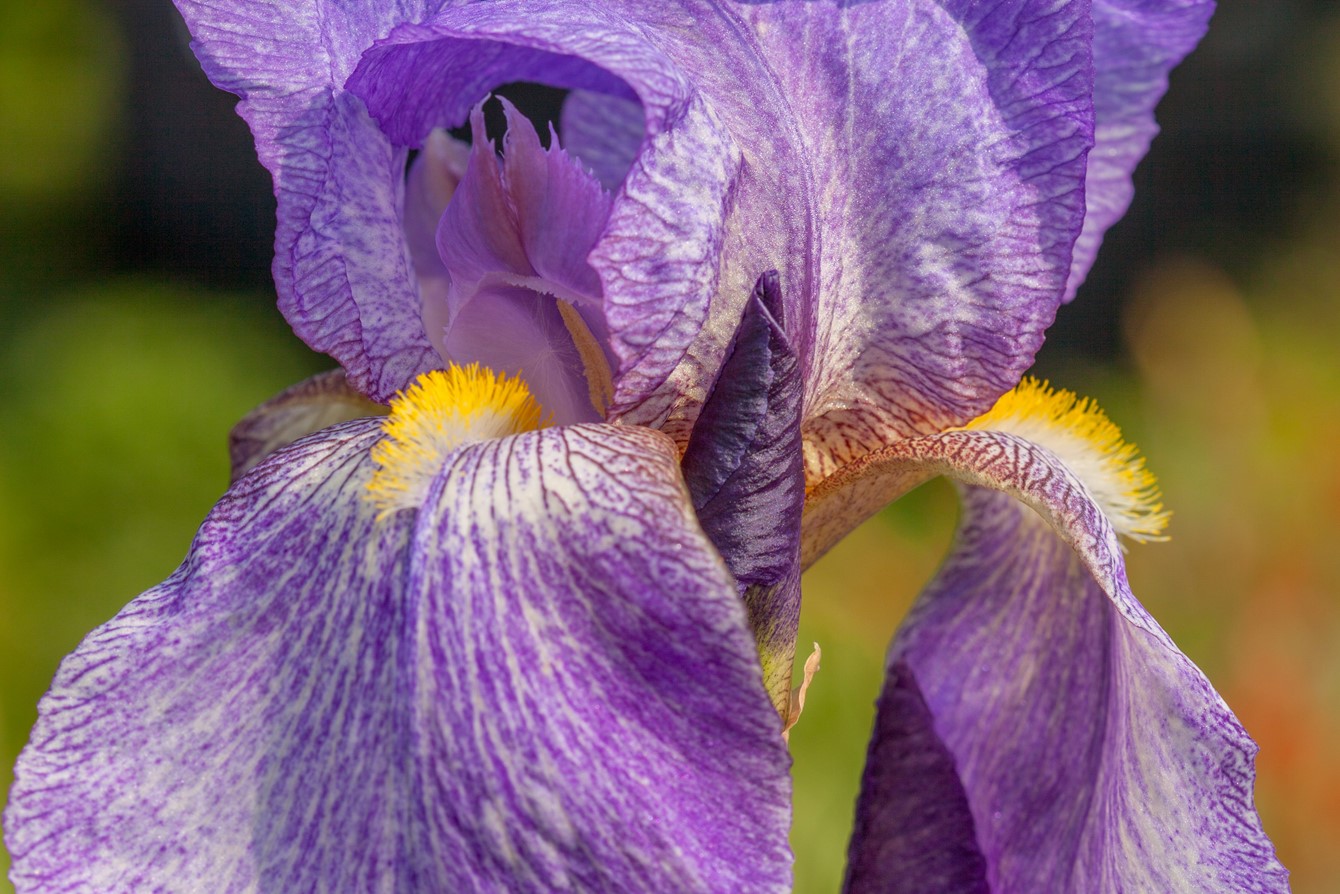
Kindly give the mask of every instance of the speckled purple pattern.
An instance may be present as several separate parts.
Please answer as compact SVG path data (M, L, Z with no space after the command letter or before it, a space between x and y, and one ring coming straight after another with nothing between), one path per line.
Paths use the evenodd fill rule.
M216 84L239 93L280 201L275 270L281 305L300 336L344 363L356 387L381 400L437 361L422 328L419 290L401 226L405 149L420 145L433 125L457 125L490 88L509 81L536 80L578 90L571 120L605 184L618 187L608 225L589 261L600 276L617 369L615 416L661 427L682 440L713 378L752 283L767 269L778 269L804 364L811 480L895 437L929 433L978 415L1026 369L1060 300L1082 278L1102 233L1129 201L1129 172L1144 151L1167 70L1199 40L1209 6L1183 0L1058 0L723 3L572 2L456 4L312 1L279 6L180 0L204 67ZM610 140L591 139L593 111L613 109ZM1086 171L1096 120L1098 157Z
M1254 744L1201 672L1183 655L1131 594L1115 532L1078 480L1048 451L1010 435L975 430L906 441L889 451L888 461L929 468L966 482L962 525L950 558L913 608L890 650L891 668L903 662L914 674L966 790L992 891L1287 892L1287 880L1252 806Z
M365 494L378 420L358 420L320 433L275 454L235 486L206 520L183 567L91 635L63 664L17 769L4 825L20 892L418 892L582 890L785 891L789 884L789 762L734 583L695 523L670 440L652 431L591 425L552 429L461 448L449 456L420 512L402 511L378 522Z

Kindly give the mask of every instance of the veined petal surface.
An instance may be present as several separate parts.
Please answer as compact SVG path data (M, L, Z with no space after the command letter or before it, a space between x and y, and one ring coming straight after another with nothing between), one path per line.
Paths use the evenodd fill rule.
M40 710L29 745L20 757L4 823L16 889L27 892L352 891L407 892L432 876L416 855L410 800L408 706L399 694L408 610L401 591L413 518L405 514L376 524L374 508L364 499L369 449L378 437L379 419L353 421L290 447L242 479L206 519L183 566L163 584L143 594L66 658Z
M360 101L342 89L364 49L400 22L420 19L442 0L357 3L329 1L237 3L224 0L182 0L177 4L192 34L194 50L211 82L242 97L237 110L251 127L260 161L271 172L278 204L273 270L280 308L297 334L313 348L331 354L346 370L354 387L374 400L384 402L418 374L441 365L423 330L415 275L402 226L407 148L387 141Z
M787 96L812 168L816 205L817 326L807 391L807 466L811 482L894 438L925 434L963 423L987 409L1027 369L1058 306L1084 212L1083 187L1086 154L1092 143L1092 25L1087 1L970 2L910 0L881 3L782 2L744 5Z
M454 882L446 890L533 891L784 891L790 887L788 761L734 583L697 527L677 472L674 444L658 433L632 427L575 426L477 445L447 461L416 532L409 586L416 594L412 695L418 780L425 794L434 859Z
M987 431L960 431L907 442L896 449L905 459L966 481L962 524L950 557L914 607L890 649L890 666L911 669L934 718L934 727L952 755L967 796L992 892L1058 891L1283 892L1288 881L1252 807L1254 743L1200 672L1131 595L1114 530L1083 486L1053 454L1015 436ZM879 802L888 781L863 792L862 799ZM898 779L889 771L875 778Z
M400 222L405 148L421 145L435 125L457 126L487 91L509 81L534 80L578 91L569 117L605 183L618 184L607 225L589 259L601 282L616 370L611 418L659 427L683 443L759 274L777 269L806 385L811 482L891 437L928 433L976 416L1026 368L1063 293L1082 219L1085 155L1093 139L1092 25L1086 0L733 4L699 2L582 4L566 0L455 5L373 3L358 27L340 30L353 13L326 0L308 0L293 39L238 48L262 31L264 14L182 0L207 70L218 84L237 91L280 192L277 274L284 311L309 343L338 356L358 388L381 400L431 363L433 352L419 325L420 299ZM616 145L597 146L588 136L601 109L610 110Z
M423 508L378 516L366 493L380 420L365 419L328 429L276 453L241 480L207 518L182 569L90 636L64 663L20 762L5 822L19 891L110 892L701 890L781 891L789 884L787 757L734 583L693 518L670 439L632 427L588 426L547 430L463 447L448 455Z

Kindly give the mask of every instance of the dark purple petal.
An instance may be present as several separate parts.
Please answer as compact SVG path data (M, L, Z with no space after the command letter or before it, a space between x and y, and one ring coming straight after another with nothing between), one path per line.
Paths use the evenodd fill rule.
M934 728L952 753L970 804L992 891L1286 891L1287 881L1252 806L1254 744L1200 671L1181 653L1130 592L1116 534L1082 484L1050 453L1010 434L959 431L905 442L887 450L884 461L946 473L966 482L963 522L951 556L911 612L891 649L890 663L904 662L913 671L934 717Z
M686 482L702 528L720 552L742 590L763 665L765 682L778 710L785 714L790 696L792 669L800 611L799 539L804 482L800 440L800 378L797 358L787 338L776 273L761 276L717 379L696 422L682 462Z
M333 370L312 377L287 389L253 410L233 427L228 438L231 466L231 481L235 483L271 453L308 435L338 423L359 418L386 414L386 407L373 403L349 386L344 370Z
M1132 174L1158 130L1152 111L1167 90L1169 73L1197 44L1205 33L1214 8L1214 0L1093 0L1096 143L1089 156L1086 184L1087 212L1082 232L1076 244L1065 300L1072 298L1091 266L1106 230L1124 214L1133 196Z
M787 758L734 583L693 519L671 440L648 430L603 426L554 429L466 447L448 456L423 512L401 511L379 520L366 492L380 420L358 420L326 431L276 453L235 485L206 520L183 567L93 634L63 664L17 769L4 826L19 891L473 891L784 890L789 881Z
M953 757L934 730L933 717L909 667L901 662L893 664L877 704L876 724L869 747L856 814L843 890L852 894L991 894L986 879L986 863L979 851L968 800L958 776Z

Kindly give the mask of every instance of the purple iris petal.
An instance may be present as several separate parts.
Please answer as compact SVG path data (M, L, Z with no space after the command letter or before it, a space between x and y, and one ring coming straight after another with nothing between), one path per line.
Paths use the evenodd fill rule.
M466 170L470 154L469 145L454 139L445 130L436 130L429 134L420 153L410 165L406 181L404 219L404 230L419 291L424 330L430 337L445 330L448 318L448 293L450 280L437 245L437 233L445 210Z
M795 644L800 615L799 540L805 481L800 446L800 383L798 360L788 341L776 272L761 276L717 379L697 420L682 461L685 480L702 528L718 549L741 590L763 662L765 683L779 711L785 714L789 700Z
M404 147L420 145L434 126L460 124L472 105L500 83L528 78L575 90L574 123L603 106L642 111L641 130L616 113L619 151L592 151L601 175L612 184L635 137L637 148L590 261L600 279L616 368L613 416L659 426L683 441L719 365L749 289L763 270L778 269L806 382L807 415L825 417L810 426L809 471L816 476L892 437L933 431L981 412L1026 367L1063 292L1082 218L1085 154L1092 140L1092 34L1086 3L1031 0L1005 7L906 0L837 7L815 2L732 6L698 1L666 4L496 3L425 9L374 3L354 28L343 10L314 0L282 48L270 37L248 52L238 45L263 31L260 13L183 1L207 68L218 84L243 92L263 158L275 174L282 208L276 270L285 311L308 342L337 355L358 387L381 399L433 361L423 332L413 331L419 296L398 219Z
M606 188L612 191L617 189L627 175L638 155L644 135L644 117L640 104L620 97L583 90L573 90L562 105L560 128L567 148L587 165Z
M1092 141L1092 34L1087 2L972 3L907 1L863 4L787 3L748 6L767 56L791 61L777 69L813 171L819 273L817 345L807 386L807 467L813 480L897 437L930 433L975 418L1018 381L1051 324L1070 265L1071 245L1082 223L1085 158Z
M953 553L912 611L890 650L891 667L905 662L925 695L938 734L952 754L970 806L992 890L1083 892L1112 890L1285 892L1288 883L1252 807L1254 745L1217 693L1131 595L1113 528L1081 484L1053 455L1016 437L988 432L955 432L900 444L886 459L939 468L976 485L964 490L964 517ZM863 800L876 803L909 783L890 768L876 767ZM868 837L865 847L899 849Z
M972 814L952 755L934 730L934 719L910 669L900 661L892 664L877 706L877 718L862 782L862 796L858 803L843 891L853 894L992 894L986 880L986 864L978 848Z
M444 360L462 366L474 363L524 379L550 420L558 424L600 420L612 397L608 330L602 307L599 280L586 259L609 217L609 198L597 181L556 146L545 151L532 125L504 100L508 128L501 165L485 135L483 109L477 106L471 116L475 142L464 174L441 218L435 239L449 285L441 297L425 293L425 322L442 321L428 333Z
M1090 152L1086 182L1086 216L1083 230L1076 244L1065 299L1070 300L1090 269L1106 230L1124 214L1133 196L1132 171L1143 157L1158 129L1152 111L1167 89L1168 72L1194 48L1205 33L1214 8L1213 0L1097 0L1093 3L1095 88L1095 148Z
M723 254L727 211L743 201L736 179L741 153L714 109L695 86L688 60L674 55L685 48L701 54L704 48L650 39L644 13L623 18L587 4L556 2L538 5L499 3L445 9L423 24L402 26L366 53L346 87L361 97L392 141L415 143L438 124L456 124L485 90L520 77L607 94L640 103L645 115L645 149L619 189L602 237L589 258L602 283L611 350L617 359L613 413L628 421L659 424L704 394L703 369L715 370L748 291L761 271L754 258ZM683 17L682 26L721 29L722 12L705 6L702 22L668 8L670 18ZM723 277L738 285L728 301L714 301ZM738 55L749 51L737 41L713 48ZM755 234L775 243L776 224ZM723 274L722 266L733 259L738 268ZM720 76L722 60L711 61Z
M467 446L449 455L420 512L402 511L380 520L366 493L379 421L358 419L277 452L236 485L206 520L183 567L94 633L64 663L17 769L5 825L20 891L321 891L783 890L789 879L787 758L735 586L692 516L671 440L632 427L576 426Z
M231 481L236 482L271 453L308 435L338 423L386 413L386 408L369 401L349 385L344 370L333 370L319 374L290 387L253 410L234 426L229 436L229 449L231 465Z

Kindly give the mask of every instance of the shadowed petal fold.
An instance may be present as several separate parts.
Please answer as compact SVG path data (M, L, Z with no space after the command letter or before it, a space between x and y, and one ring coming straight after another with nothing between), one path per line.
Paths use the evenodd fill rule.
M903 663L893 663L878 701L876 727L872 736L857 809L843 890L852 894L992 894L986 882L986 863L978 849L972 816L952 755L934 730L933 718L911 670Z
M1182 654L1131 594L1113 528L1079 481L1051 453L1010 434L960 431L905 443L896 450L906 460L965 481L961 528L949 559L917 602L890 650L891 669L903 663L914 673L967 794L992 891L1111 891L1281 892L1288 883L1252 807L1254 744L1199 670Z
M319 891L784 890L789 883L787 758L735 585L693 518L670 439L648 430L600 425L548 430L463 447L448 456L421 509L378 518L366 491L381 420L363 419L329 429L277 452L237 483L206 520L183 567L93 634L64 662L17 770L5 825L19 891Z
M788 711L795 644L800 614L799 530L805 490L800 444L800 379L797 357L788 340L776 272L761 276L721 369L695 425L681 464L699 522L721 554L742 592L763 665L765 683L780 713Z
M344 371L338 369L318 374L290 387L253 410L233 427L229 435L229 449L231 465L231 481L235 483L271 453L317 431L339 423L363 417L385 415L386 407L370 402L349 385Z

